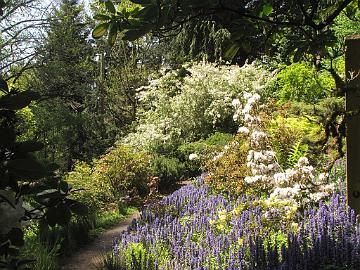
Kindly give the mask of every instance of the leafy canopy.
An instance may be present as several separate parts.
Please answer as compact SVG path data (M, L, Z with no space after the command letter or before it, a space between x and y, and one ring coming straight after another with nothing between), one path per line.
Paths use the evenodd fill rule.
M284 0L280 1L270 0L245 0L241 1L235 0L188 0L174 1L162 0L158 1L152 0L130 0L135 4L132 9L120 7L116 8L112 2L100 0L106 6L106 13L95 15L95 19L102 21L93 30L93 38L99 38L107 34L109 43L113 45L119 33L121 38L132 41L150 32L161 38L165 35L181 28L186 22L197 19L203 20L211 18L231 32L231 41L226 54L226 58L232 58L240 52L249 55L258 56L265 51L269 50L273 44L284 38L291 40L295 60L300 59L303 54L308 53L319 55L323 54L326 48L335 44L336 38L330 28L336 18L344 11L349 16L353 16L359 8L360 1L356 0L322 0L318 1L308 0Z

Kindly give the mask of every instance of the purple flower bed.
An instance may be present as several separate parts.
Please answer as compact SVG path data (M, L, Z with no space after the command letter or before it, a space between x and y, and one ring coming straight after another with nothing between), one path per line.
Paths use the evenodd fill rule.
M245 198L232 202L219 195L211 195L210 191L204 184L196 186L190 185L182 188L166 198L157 206L149 207L143 211L140 219L134 223L129 230L121 235L115 242L113 253L124 261L122 269L156 269L177 270L254 269L310 269L360 269L360 227L357 222L354 212L347 207L343 196L334 194L329 203L321 203L319 207L305 211L296 231L290 229L286 226L282 228L283 241L279 241L271 232L264 232L263 216L262 209L255 207L243 211L238 215L234 215L227 221L228 227L222 231L212 225L210 221L218 218L219 210L233 211L234 207L244 202Z

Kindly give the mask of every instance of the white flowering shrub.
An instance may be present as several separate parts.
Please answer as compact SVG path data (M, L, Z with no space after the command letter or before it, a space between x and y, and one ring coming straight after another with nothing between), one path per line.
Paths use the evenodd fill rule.
M307 157L301 157L293 168L283 170L276 158L276 154L272 149L270 139L263 126L261 118L259 116L260 107L259 102L260 98L259 94L245 92L243 96L245 101L243 105L235 99L232 104L237 109L233 119L242 119L242 125L239 129L239 133L246 137L249 147L246 165L250 172L248 176L244 177L244 182L249 186L259 190L264 190L270 193L270 198L274 198L282 200L289 200L301 205L310 202L316 202L331 194L335 188L334 184L328 183L328 175L323 173L317 176L315 168L310 165Z
M269 85L274 75L254 64L247 64L242 67L234 66L217 66L213 64L194 64L185 66L180 70L168 72L158 79L152 80L149 85L139 89L139 101L142 105L142 109L138 113L138 123L135 132L131 133L124 139L124 143L142 149L153 151L161 147L175 147L184 142L190 142L205 138L216 131L232 131L236 128L232 119L234 108L231 103L234 98L245 92L263 92Z

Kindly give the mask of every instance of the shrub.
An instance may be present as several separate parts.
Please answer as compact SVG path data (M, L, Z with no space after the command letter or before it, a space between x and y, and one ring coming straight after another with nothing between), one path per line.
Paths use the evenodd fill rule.
M184 143L179 146L177 150L177 157L184 163L187 177L194 177L200 175L205 168L206 162L214 156L218 152L222 151L225 146L232 140L234 136L228 133L215 132L206 139L202 139L198 141Z
M35 261L31 263L31 269L40 270L57 270L58 268L57 262L57 258L60 252L60 244L59 242L51 246L47 243L45 243L40 240L39 233L36 226L29 226L24 232L25 244L23 248L22 246L21 252L22 256L27 258L31 258L35 260Z
M315 68L304 62L299 63L295 63L282 69L277 75L277 79L276 90L278 96L278 100L282 103L289 101L301 101L305 102L312 103L316 102L323 98L327 97L333 88L335 88L335 83L330 74L323 72L318 72Z
M74 194L74 196L94 209L112 209L117 208L119 202L128 196L132 196L134 200L138 198L146 196L148 192L147 181L150 174L150 157L143 152L135 152L128 147L123 145L118 145L111 149L104 155L98 159L93 161L93 164L89 165L83 162L78 162L75 166L74 170L67 175L66 179L72 184L74 189L84 189L84 191Z
M263 91L267 88L272 77L270 73L255 64L247 64L242 67L232 66L216 66L212 64L194 64L185 66L178 70L168 72L158 79L151 81L149 86L139 89L139 100L142 107L138 113L138 124L134 132L125 137L124 143L146 150L163 154L162 149L176 150L178 146L183 143L196 141L207 138L216 131L227 132L236 132L236 127L232 119L234 109L231 104L233 99L245 91Z
M315 202L320 200L331 194L335 187L333 183L329 183L328 175L324 173L318 175L318 173L314 167L310 165L307 158L301 156L301 149L296 152L291 153L291 157L287 163L292 163L292 167L285 169L280 164L272 147L271 139L265 128L267 125L268 120L260 114L262 106L259 102L261 97L256 93L244 93L245 102L242 106L239 100L232 102L237 109L234 118L238 119L243 125L239 128L240 138L245 142L235 142L216 158L215 161L220 157L220 164L217 166L213 166L214 171L209 171L208 181L214 187L221 190L225 187L221 183L226 183L226 186L234 188L227 191L245 194L252 193L252 194L268 196L276 198L289 200L301 206L311 202ZM233 153L237 153L240 159L240 164L235 164L234 170L241 173L235 176L240 178L237 181L230 178L232 186L227 183L228 178L223 172L223 170L228 170L228 162L230 161L229 157ZM275 138L276 143L279 138ZM247 150L247 152L240 150Z
M250 173L246 165L247 159L247 154L249 147L243 136L239 134L235 138L228 146L219 151L217 155L211 159L207 160L205 167L209 173L206 178L207 184L217 191L229 193L233 195L238 195L245 192L242 180Z
M271 144L276 154L279 164L284 168L289 168L295 165L300 157L310 154L309 148L309 144L312 144L321 138L322 131L321 127L309 119L304 117L285 116L278 115L269 121L266 129L271 140Z
M160 178L159 187L160 191L165 191L169 188L175 185L178 180L184 178L185 170L185 165L176 158L169 158L164 156L158 155L153 158L151 162L151 166L152 174Z
M125 196L132 195L138 195L142 197L148 194L148 188L146 184L149 176L150 157L145 152L136 152L127 146L119 144L113 148L100 158L94 162L94 169L93 176L96 182L101 183L109 188L112 194L114 201L116 201Z
M81 189L81 192L74 192L72 196L83 203L87 205L93 212L106 206L106 202L110 202L111 194L110 190L105 188L98 183L93 177L93 172L94 168L90 163L90 165L85 162L79 161L75 163L73 171L69 172L65 177L66 181L67 181L72 185L74 189Z

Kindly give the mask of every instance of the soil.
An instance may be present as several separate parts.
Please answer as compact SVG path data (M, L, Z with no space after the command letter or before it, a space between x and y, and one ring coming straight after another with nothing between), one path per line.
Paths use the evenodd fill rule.
M112 248L113 242L114 239L119 236L121 232L127 230L133 219L139 218L139 213L134 213L125 220L121 222L117 225L111 229L106 231L97 238L96 238L94 242L81 249L70 257L66 258L60 263L61 265L60 270L92 270L99 269L96 267L100 264L102 256L103 255Z

